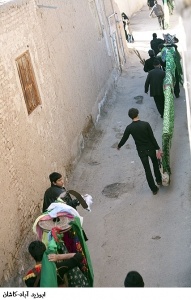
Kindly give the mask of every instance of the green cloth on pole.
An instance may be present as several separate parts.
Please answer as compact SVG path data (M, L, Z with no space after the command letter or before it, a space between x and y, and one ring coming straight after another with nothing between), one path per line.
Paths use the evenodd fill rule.
M86 244L82 230L81 223L80 224L80 219L77 217L75 217L74 220L69 223L75 231L76 232L79 239L84 253L87 261L88 267L88 278L89 286L92 287L93 287L93 282L94 278L93 269L89 252L88 248Z
M165 47L164 47L161 52L161 57L165 58L166 64L166 74L163 83L163 87L165 102L164 108L163 123L162 145L163 149L162 166L163 164L163 172L167 172L169 175L169 179L171 174L170 165L170 153L171 143L173 135L174 123L174 96L175 74L175 67L176 69L175 60L175 51L174 47L169 48Z
M166 87L165 92L164 90L165 102L166 102L165 105L163 119L164 119L163 128L162 142L163 156L162 158L163 172L167 172L169 175L169 177L171 173L170 164L170 151L172 138L173 134L174 120L174 98L172 93L170 87Z
M57 245L54 239L52 238L50 242L49 241L48 246L44 254L43 255L42 263L41 274L40 287L58 287L57 278L57 274L56 265L54 262L50 262L48 259L48 255L53 253L57 254Z

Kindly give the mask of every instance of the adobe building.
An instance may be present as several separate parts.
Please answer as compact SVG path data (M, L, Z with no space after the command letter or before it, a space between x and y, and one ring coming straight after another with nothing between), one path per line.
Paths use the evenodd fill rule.
M98 122L102 106L110 95L125 63L129 56L121 19L121 12L125 11L129 16L144 5L146 1L123 0L82 0L78 1L42 0L1 0L0 7L0 82L1 86L0 103L0 150L1 154L0 169L1 178L0 182L2 207L1 212L0 286L22 286L22 274L29 257L22 256L32 235L32 226L36 218L41 212L43 194L49 184L48 175L55 170L62 173L65 178L69 176L84 147L86 138L90 129Z
M17 0L13 1L3 0L0 3L0 82L1 86L0 103L0 150L1 154L0 169L1 178L0 185L2 205L1 209L0 286L22 286L22 276L29 257L23 257L27 246L32 237L32 226L36 218L41 212L43 194L49 184L48 175L55 170L62 173L65 178L69 177L83 150L88 132L98 122L102 107L109 97L128 57L128 51L121 19L121 11L130 16L146 4L147 0L82 0L78 1L42 0ZM176 0L177 8L185 30L184 72L189 134L191 132L190 109L191 90L190 86L191 63L190 56L191 42L189 38L191 0Z

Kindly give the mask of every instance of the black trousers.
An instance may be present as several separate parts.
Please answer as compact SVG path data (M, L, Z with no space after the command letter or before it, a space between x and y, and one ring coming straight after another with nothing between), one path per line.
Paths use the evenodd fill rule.
M162 117L163 117L164 111L164 103L165 99L164 98L164 94L160 95L154 96L154 100L157 108L161 116Z
M156 155L156 150L154 149L149 149L147 150L138 150L138 154L140 158L144 168L146 176L147 181L149 186L152 191L156 191L157 189L157 187L153 178L149 161L149 157L151 159L153 167L155 178L156 182L161 182L162 180L161 174L159 168L158 161Z
M174 93L176 97L177 98L178 98L180 93L179 78L177 68L175 70L175 80L176 80L174 88Z
M163 16L159 16L157 17L158 19L159 24L160 28L165 29L164 26L164 14Z

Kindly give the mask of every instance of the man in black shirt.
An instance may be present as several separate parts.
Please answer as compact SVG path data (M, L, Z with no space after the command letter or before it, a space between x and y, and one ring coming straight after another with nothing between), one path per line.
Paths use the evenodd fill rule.
M151 127L149 123L144 121L140 121L138 116L139 112L136 108L131 108L128 113L129 117L134 121L126 127L125 131L121 140L118 145L117 149L119 150L127 141L131 134L135 142L138 153L144 167L147 181L150 188L155 196L159 190L154 181L149 162L149 156L151 160L153 165L156 182L158 185L162 185L162 179L159 167L157 158L160 158L162 152L155 138Z
M157 38L157 34L155 33L152 34L153 38L150 42L151 49L154 50L156 57L157 55L158 54L160 50L159 49L159 45L164 43L165 41L163 39Z
M146 72L148 72L154 69L154 67L153 63L155 59L155 54L154 50L149 50L148 53L150 57L149 59L145 60L145 62L143 70Z
M157 108L161 116L161 118L163 118L164 110L164 103L165 99L164 98L163 85L163 81L165 77L165 71L162 70L161 67L160 63L158 59L155 59L153 63L154 67L154 69L149 72L147 76L147 78L145 82L145 93L149 93L148 92L150 86L150 96L153 97Z

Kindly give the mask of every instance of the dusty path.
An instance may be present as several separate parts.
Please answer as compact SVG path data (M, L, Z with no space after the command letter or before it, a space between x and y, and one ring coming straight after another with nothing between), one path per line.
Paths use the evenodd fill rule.
M127 59L127 66L118 81L117 86L105 108L99 123L94 131L70 181L70 187L82 193L90 193L94 199L91 214L82 209L78 210L84 218L84 228L89 238L88 244L94 268L95 280L95 287L122 287L126 273L131 270L137 270L142 274L146 287L178 287L191 286L190 274L191 270L191 214L190 157L186 115L186 105L184 92L181 88L181 97L175 100L175 127L171 153L172 181L170 187L162 187L157 195L153 196L148 187L142 165L135 149L132 137L118 152L115 145L119 142L126 125L131 122L127 114L130 107L137 107L140 112L140 119L148 121L151 125L158 142L161 146L162 121L152 98L144 93L144 84L146 75L137 57L132 53ZM144 58L148 57L147 52L150 48L149 44L153 32L157 32L159 38L163 35L158 29L157 19L148 19L148 8L145 7L130 19L136 43L128 45L137 48ZM179 17L171 16L171 32L182 35L175 26ZM139 95L144 96L143 102L138 104L134 98Z

